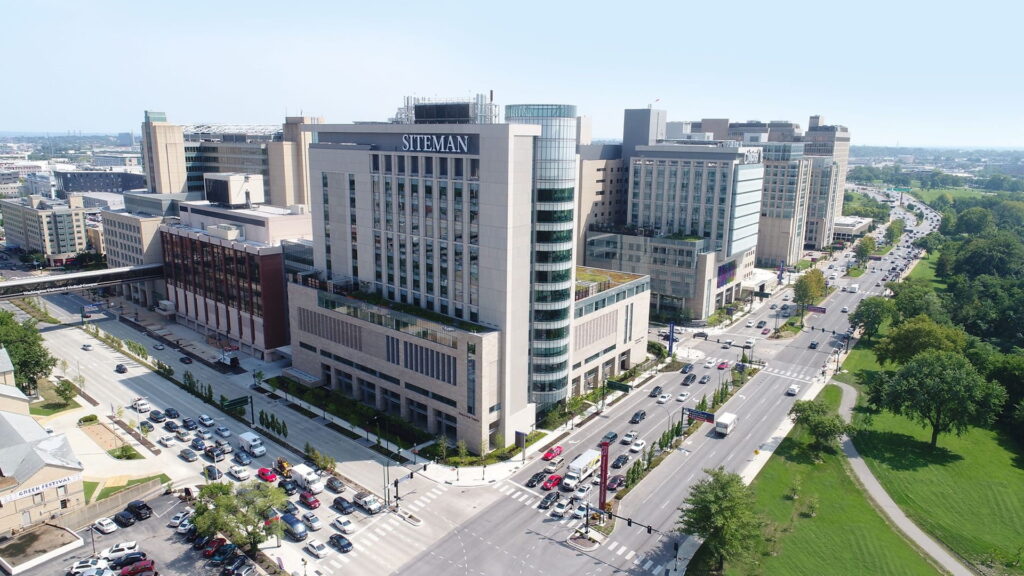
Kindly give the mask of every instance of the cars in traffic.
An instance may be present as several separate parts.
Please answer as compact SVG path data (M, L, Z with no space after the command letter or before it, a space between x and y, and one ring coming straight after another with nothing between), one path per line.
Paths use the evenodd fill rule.
M542 457L542 460L549 461L558 456L562 454L563 450L563 446L557 445L547 450Z
M556 487L560 484L562 480L562 476L558 474L552 474L544 482L541 486L543 490L551 490Z

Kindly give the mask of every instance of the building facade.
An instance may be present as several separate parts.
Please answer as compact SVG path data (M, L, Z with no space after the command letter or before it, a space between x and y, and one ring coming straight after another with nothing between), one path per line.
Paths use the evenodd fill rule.
M49 266L61 266L74 259L75 255L88 249L85 223L89 217L98 214L99 208L85 208L81 197L73 195L65 201L47 199L37 196L0 200L0 213L3 217L7 245L29 252L38 252L43 254Z
M780 143L771 142L763 144L765 172L760 213L759 232L756 255L757 265L765 267L795 266L803 253L805 240L812 161L803 156L803 143Z
M166 221L166 217L125 210L113 211L104 210L101 214L108 267L115 268L159 263L163 263L163 257L160 238L158 234L160 226ZM122 295L131 302L147 307L154 306L166 298L166 286L165 282L145 281L122 286Z
M131 190L144 189L146 185L145 177L141 174L118 171L54 171L54 177L56 181L56 189L58 197L66 198L69 193L86 192L100 192L121 193Z
M188 192L186 174L184 135L181 126L168 123L165 112L145 111L141 134L142 161L149 192L157 194L171 194Z
M833 242L834 227L835 219L842 214L849 156L850 136L846 126L822 124L820 116L811 116L809 128L802 137L805 144L804 155L813 158L812 175L808 207L808 222L805 246L814 249L824 249Z
M159 229L168 300L172 303L177 322L187 326L206 336L209 343L223 349L236 350L263 359L277 359L276 349L289 343L289 327L281 240L311 238L310 213L303 207L288 209L267 206L240 209L217 206L204 201L181 203L179 223L161 225Z

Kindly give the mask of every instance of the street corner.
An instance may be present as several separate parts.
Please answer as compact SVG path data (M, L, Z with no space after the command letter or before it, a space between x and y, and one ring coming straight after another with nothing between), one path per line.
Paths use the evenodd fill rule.
M565 542L570 546L578 550L586 552L591 552L598 549L603 542L604 538L598 533L591 531L587 534L579 530L575 530L567 536Z

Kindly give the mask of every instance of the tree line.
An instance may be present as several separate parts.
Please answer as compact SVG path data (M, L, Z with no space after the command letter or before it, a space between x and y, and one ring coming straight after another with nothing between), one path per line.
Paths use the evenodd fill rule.
M868 184L880 182L891 186L908 187L912 186L916 183L923 189L957 188L966 186L993 191L1019 192L1024 191L1024 179L1004 174L994 174L989 176L971 177L963 177L944 173L938 170L933 170L929 172L905 172L899 164L880 167L866 166L857 166L849 170L847 177L849 181Z

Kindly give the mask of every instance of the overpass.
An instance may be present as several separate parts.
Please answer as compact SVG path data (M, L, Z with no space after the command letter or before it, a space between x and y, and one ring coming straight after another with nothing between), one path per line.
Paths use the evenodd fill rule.
M0 282L0 300L5 300L65 292L73 290L87 289L163 278L163 263L136 266L32 277Z

